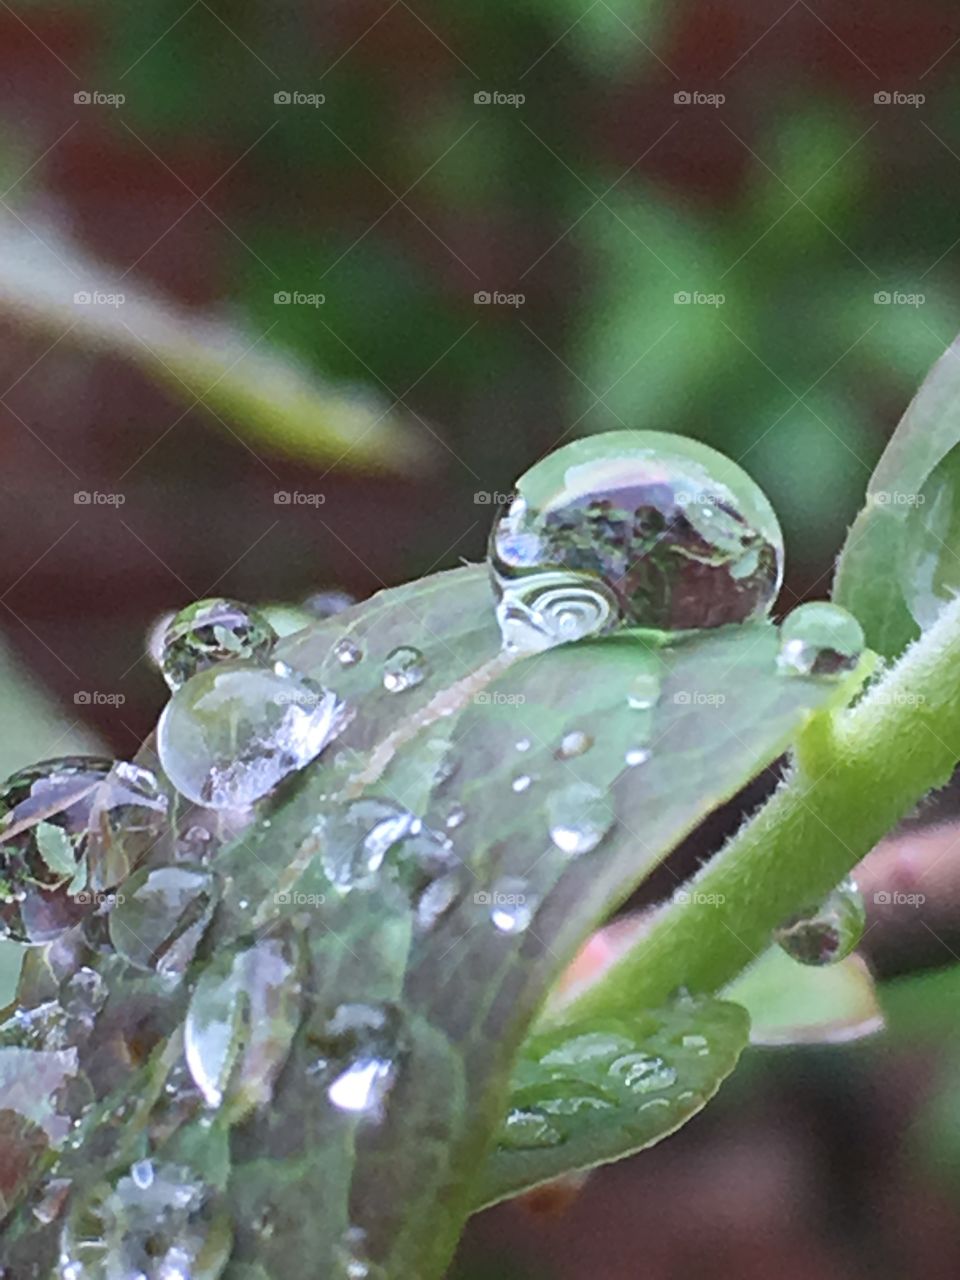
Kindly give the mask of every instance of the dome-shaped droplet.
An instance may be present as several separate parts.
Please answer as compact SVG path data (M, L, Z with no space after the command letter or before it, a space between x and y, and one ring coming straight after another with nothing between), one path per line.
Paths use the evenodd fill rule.
M174 695L159 719L156 747L165 772L175 788L194 803L216 809L245 808L270 793L279 783L314 760L350 719L334 693L278 664L268 668L226 662L197 674Z
M588 438L562 448L539 462L516 483L517 495L499 516L491 535L489 555L504 643L519 650L536 649L626 626L676 632L715 627L764 616L771 607L781 581L783 546L778 522L764 494L738 465L695 440L660 433L625 431Z
M144 1162L139 1162L113 1185L99 1183L70 1210L62 1235L59 1271L60 1280L217 1280L228 1262L233 1240L228 1214L218 1194L182 1166L151 1162L149 1177Z
M334 644L332 651L333 655L342 667L349 668L357 665L362 661L363 653L359 645L349 637L343 637Z
M340 1004L318 1031L308 1035L308 1041L320 1053L311 1071L324 1085L330 1102L339 1110L376 1120L382 1116L389 1093L395 1082L405 1052L401 1033L402 1016L395 1006L357 1003Z
M478 892L475 896L475 901L487 907L493 925L500 932L506 934L520 934L529 927L540 904L540 897L523 877L503 876L496 880L489 891Z
M522 1150L554 1147L564 1142L564 1136L554 1125L546 1114L536 1107L512 1107L508 1113L498 1137L498 1145L505 1150Z
M624 760L626 765L632 768L646 763L651 757L652 752L649 748L642 746L635 746L628 749L625 753Z
M841 607L825 602L814 602L799 606L789 614L780 627L780 651L778 657L778 669L784 673L818 677L839 677L856 668L865 647L864 633L858 621Z
M68 757L38 763L14 774L0 788L0 927L18 941L42 944L52 941L77 922L97 904L96 892L122 880L162 830L168 803L152 773L138 766L91 757Z
M408 646L401 646L391 651L384 661L383 672L383 685L388 692L399 693L415 687L422 683L427 674L427 664L423 654L418 649Z
M611 1063L609 1070L612 1078L621 1083L632 1092L643 1094L669 1088L677 1082L677 1071L660 1056L634 1052L623 1055Z
M178 865L137 871L125 884L119 900L109 917L110 936L117 953L135 968L177 978L186 972L211 920L218 896L215 876L207 868Z
M321 822L322 838L320 857L325 872L333 884L343 889L369 888L374 885L388 851L406 837L422 828L422 823L412 813L389 801L371 797L358 800L324 817Z
M774 939L791 958L803 964L820 966L838 962L851 953L863 935L866 919L865 905L855 882L848 877L831 893L820 908L797 914L774 931Z
M630 684L627 695L628 706L636 710L650 710L655 707L661 697L662 689L660 677L655 672L641 672L634 676Z
M564 735L555 753L556 758L563 760L572 759L583 755L593 746L594 740L593 736L582 730L572 730Z
M277 639L274 629L261 613L247 605L226 599L212 598L196 602L177 613L167 626L163 639L161 668L168 685L174 692L196 674L222 662L236 660L267 662Z
M591 784L577 782L554 792L548 798L546 808L550 837L556 847L566 854L576 856L590 852L597 847L613 826L615 818L612 801L607 793Z

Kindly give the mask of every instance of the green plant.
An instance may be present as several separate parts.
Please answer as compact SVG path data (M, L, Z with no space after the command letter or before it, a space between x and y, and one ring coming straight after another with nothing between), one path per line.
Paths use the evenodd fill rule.
M224 601L191 607L168 632L166 674L174 695L135 766L79 758L14 776L2 793L3 920L27 946L15 1004L0 1027L0 1185L5 1275L70 1279L135 1274L164 1262L198 1278L442 1276L469 1213L548 1179L641 1149L677 1129L713 1095L754 1033L817 1035L832 1007L862 1022L862 969L844 957L857 938L856 899L838 883L910 807L949 777L960 751L960 602L954 600L956 444L960 441L960 378L953 349L936 366L887 449L841 558L834 605L802 606L778 629L767 617L781 574L779 529L765 498L739 468L693 442L638 432L590 438L551 455L518 482L519 494L497 520L487 565L433 575L307 626L271 647L269 622ZM615 964L550 994L586 939L701 818L789 749L792 763L778 792L680 893L630 933ZM811 972L768 950L775 936L794 957L838 962Z

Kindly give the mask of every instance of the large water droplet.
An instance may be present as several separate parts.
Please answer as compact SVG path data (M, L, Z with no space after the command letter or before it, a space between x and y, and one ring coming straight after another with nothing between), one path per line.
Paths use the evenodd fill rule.
M357 665L362 661L363 653L359 645L348 637L344 637L337 641L332 650L333 655L342 667L349 668Z
M597 847L613 826L615 818L612 800L604 791L588 783L574 783L549 795L546 807L550 836L556 847L566 854L575 856L590 852Z
M163 976L178 977L185 973L212 917L218 896L215 876L205 868L180 865L139 871L124 885L116 907L109 915L109 931L115 949L129 964L141 970L157 972Z
M623 1055L610 1064L610 1075L616 1080L623 1083L631 1092L643 1094L669 1088L677 1082L677 1071L660 1056L634 1052Z
M592 437L564 447L539 462L516 483L517 494L498 519L492 531L489 554L504 644L522 650L542 648L628 625L676 633L764 617L774 601L782 574L783 536L766 496L738 465L697 441L660 433L627 431Z
M120 881L161 832L168 804L151 772L136 766L90 757L69 757L41 762L13 774L0 788L0 926L18 941L42 944L52 941L85 916L97 902L87 886L97 890Z
M299 1020L301 990L293 945L286 938L270 936L233 955L219 958L203 972L191 999L185 1025L185 1057L192 1076L209 1107L228 1106L234 1119L252 1108L265 1105L272 1096L273 1085L287 1057Z
M581 730L573 730L564 735L555 753L556 758L563 760L575 758L583 755L590 749L594 742L593 736Z
M790 613L781 625L778 669L784 673L818 677L839 677L856 668L864 649L865 641L861 626L854 617L841 607L825 602L803 604Z
M157 749L165 772L179 792L195 803L215 809L244 808L269 794L282 780L309 764L348 723L349 715L334 693L278 664L271 669L226 662L195 675L171 699L160 718L157 731Z
M311 1034L310 1041L320 1052L311 1072L324 1083L329 1100L338 1110L372 1119L382 1118L389 1093L396 1079L403 1054L400 1031L401 1015L394 1006L347 1003L340 1005L317 1033Z
M960 450L953 448L929 474L919 493L889 491L873 497L874 502L882 501L891 520L901 517L904 521L903 551L900 564L889 566L889 573L898 575L907 606L920 628L924 630L933 624L943 606L955 597L960 589L960 565L956 554L960 543Z
M819 966L838 962L851 953L863 935L866 919L865 904L854 880L847 878L835 889L820 907L793 917L774 931L774 939L791 958L803 964Z
M228 1261L232 1245L229 1216L218 1195L184 1167L171 1164L155 1164L148 1179L142 1167L121 1177L113 1187L101 1183L71 1210L61 1235L60 1280L217 1280Z
M168 685L174 692L199 672L221 662L236 660L267 662L277 639L274 629L263 615L245 604L221 598L212 598L196 602L177 613L168 624L163 639L161 668Z
M520 1150L550 1148L561 1144L564 1140L563 1135L543 1112L535 1107L512 1107L506 1116L503 1127L498 1136L498 1144L501 1148L511 1150Z
M417 648L402 646L393 650L384 661L383 674L383 685L386 690L393 693L399 693L415 687L422 683L426 676L427 666L425 657Z
M516 934L524 932L532 921L540 902L540 895L533 891L527 880L512 876L503 876L496 880L489 891L475 894L475 901L488 908L491 921L498 931L505 934Z

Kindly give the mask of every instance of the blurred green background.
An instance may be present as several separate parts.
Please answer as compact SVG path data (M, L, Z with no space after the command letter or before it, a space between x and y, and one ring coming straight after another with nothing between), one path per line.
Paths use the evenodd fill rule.
M788 574L782 606L827 593L834 558L880 451L925 371L960 329L960 16L948 0L798 0L759 5L755 0L490 0L482 5L400 0L209 0L71 0L0 4L0 642L0 763L4 768L101 741L130 755L162 706L163 686L142 657L146 630L163 611L215 591L257 601L295 601L329 586L359 595L482 554L494 500L544 451L586 432L633 426L690 433L739 459L769 493L787 532ZM464 1252L461 1276L535 1277L839 1276L960 1275L960 1059L952 1036L957 984L920 978L897 1006L924 1022L863 1048L758 1057L703 1122L650 1156L599 1176L563 1220L542 1223L511 1207L481 1220Z

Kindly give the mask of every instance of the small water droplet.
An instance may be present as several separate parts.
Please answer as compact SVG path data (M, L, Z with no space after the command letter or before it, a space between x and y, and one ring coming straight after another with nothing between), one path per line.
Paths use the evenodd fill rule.
M721 626L765 616L775 598L782 571L783 537L765 495L738 465L694 440L660 433L624 431L589 437L549 454L516 482L517 495L502 511L491 533L489 557L504 644L525 651L597 635L623 625L674 632Z
M625 754L624 760L628 767L635 767L646 763L651 757L651 752L649 748L643 747L631 747Z
M215 809L243 809L268 795L279 783L314 760L349 722L350 714L334 693L279 665L270 669L236 663L224 663L197 674L174 695L162 714L157 728L157 749L165 772L178 791L196 804Z
M109 918L110 936L117 953L135 968L178 979L186 972L210 922L218 899L217 882L212 872L200 866L194 867L181 863L174 866L139 870L125 886Z
M276 632L264 616L255 609L235 601L221 598L213 598L195 602L175 615L166 628L162 644L161 669L170 689L175 692L192 677L218 663L234 660L245 660L266 663L277 640Z
M49 1226L59 1218L64 1208L72 1186L71 1180L67 1178L50 1178L44 1183L40 1193L40 1197L33 1207L33 1215L42 1225ZM4 1272L0 1268L0 1280L4 1280Z
M508 1113L498 1138L498 1145L502 1148L512 1150L523 1150L556 1147L564 1141L563 1135L553 1124L543 1112L534 1107L512 1107Z
M526 879L504 875L495 882L489 892L481 892L475 895L475 900L488 907L490 918L497 930L506 934L522 933L528 928L540 903L539 895L534 893Z
M865 639L861 626L853 616L838 606L825 602L804 604L792 611L780 626L780 649L777 661L778 669L785 674L816 677L837 678L856 668L865 647Z
M528 790L532 783L532 779L530 775L526 774L522 774L514 778L511 783L512 790L516 793L522 793Z
M555 754L556 758L565 760L582 756L592 747L594 740L591 735L581 730L574 730L564 735Z
M321 1051L311 1073L324 1081L329 1100L339 1110L373 1119L382 1119L389 1093L395 1083L402 1054L400 1030L401 1016L394 1006L347 1003L340 1005L317 1033L310 1034L310 1042Z
M370 1260L369 1245L366 1232L356 1227L350 1227L343 1235L337 1247L335 1257L339 1269L331 1280L386 1280L386 1271Z
M333 655L340 665L346 668L354 666L360 663L363 657L362 651L358 644L348 637L344 637L335 644L332 651Z
M612 801L605 792L588 783L574 783L549 795L546 807L551 841L565 854L576 856L590 852L598 846L611 829L615 821Z
M633 1046L632 1041L625 1036L613 1032L595 1031L577 1035L563 1041L542 1055L539 1060L540 1066L546 1068L577 1068L585 1063L610 1059L630 1051Z
M452 830L459 828L466 819L466 811L462 805L453 805L447 813L444 824L447 829Z
M530 738L522 738L515 743L515 749L519 752L523 753L527 752L531 749L532 743Z
M865 904L854 880L847 878L834 890L820 907L794 916L774 931L774 939L791 958L803 964L818 966L836 963L851 953L862 937L866 921Z
M141 1190L145 1190L151 1186L154 1178L154 1166L150 1160L145 1160L135 1163L131 1168L131 1177L136 1187Z
M633 677L629 687L627 697L628 705L634 710L649 710L656 706L660 699L662 692L661 678L652 671L639 673Z
M677 1081L677 1071L661 1057L642 1053L628 1053L617 1059L610 1066L610 1075L634 1093L646 1093L670 1088Z
M407 646L400 646L392 651L384 661L383 674L383 686L390 693L400 693L420 685L426 677L427 665L425 657L418 649Z

